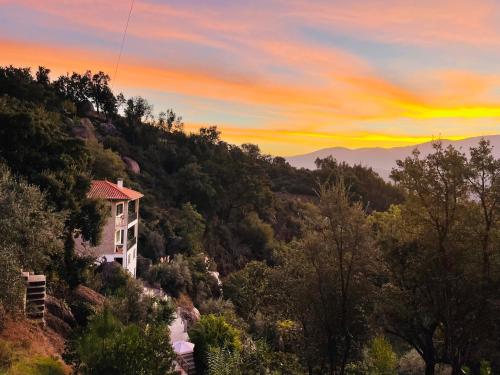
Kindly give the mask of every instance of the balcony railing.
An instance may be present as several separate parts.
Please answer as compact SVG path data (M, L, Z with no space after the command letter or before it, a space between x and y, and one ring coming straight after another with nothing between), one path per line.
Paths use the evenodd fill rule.
M128 217L128 224L129 224L134 221L138 218L138 216L137 212L129 212Z
M121 227L126 226L126 223L124 215L120 215L122 216L117 216L115 219L115 226L117 227Z
M129 239L127 241L127 250L128 250L134 246L137 242L137 237L133 237L135 238Z

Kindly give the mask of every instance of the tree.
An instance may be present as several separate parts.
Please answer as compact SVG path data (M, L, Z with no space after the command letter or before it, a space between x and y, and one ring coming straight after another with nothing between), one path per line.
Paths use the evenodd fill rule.
M163 290L170 296L177 297L181 294L190 291L192 287L192 276L189 264L182 255L176 255L171 263L166 262L157 264L150 269L148 276L149 281L154 284L159 283Z
M104 219L104 210L102 202L88 199L87 194L90 187L90 156L83 141L68 136L58 114L43 109L33 104L6 97L0 99L0 156L15 174L22 176L30 183L38 185L45 194L46 199L56 211L68 213L64 224L65 258L61 262L64 266L64 277L71 284L78 283L80 278L78 275L80 267L74 255L74 234L79 231L83 239L94 244L98 243Z
M120 156L120 155L108 148L104 148L102 144L94 140L88 140L86 146L92 156L91 167L92 176L96 179L106 179L116 181L117 178L121 178L126 175L125 165Z
M64 356L65 360L73 365L76 374L89 375L107 374L112 375L134 375L138 374L161 375L174 375L173 362L175 355L169 341L168 328L164 325L149 325L143 328L134 324L125 326L112 316L108 309L101 314L95 317L82 334L67 345Z
M92 75L90 71L87 71L83 74L79 74L74 71L71 75L67 74L66 76L61 76L52 84L61 97L68 99L75 103L77 107L82 108L83 104L88 103L91 86Z
M117 109L117 101L111 90L109 86L110 76L101 71L91 76L91 78L88 82L88 96L93 102L95 106L97 112L104 111L108 116L116 113Z
M398 209L394 209L387 213L375 215L378 234L378 241L382 248L388 272L388 282L383 285L382 292L383 300L380 304L387 331L401 338L417 350L426 363L426 374L434 374L435 363L442 362L451 365L453 374L459 374L463 365L471 358L471 348L478 347L480 341L490 335L495 314L491 299L498 287L498 276L492 277L491 269L498 269L500 259L488 250L498 224L491 205L495 202L496 167L489 148L484 142L478 147L471 150L471 161L451 146L444 149L440 143L435 144L433 153L422 159L416 150L413 156L398 162L398 167L391 173L394 179L408 193L408 200Z
M224 280L223 284L224 296L232 301L238 312L246 321L253 319L255 315L263 306L270 293L269 276L270 271L265 263L253 261L248 263L243 270L232 273Z
M13 256L19 249L13 249L2 244L0 244L0 261L2 265L2 271L0 274L0 318L3 318L2 312L6 311L13 313L20 312L23 305L23 295L25 287L20 272L22 268L16 256ZM2 328L4 324L0 323L0 331Z
M493 248L495 243L499 238L495 231L498 227L498 216L500 205L500 160L493 157L492 148L489 142L482 138L477 146L470 149L470 158L466 166L468 170L467 178L472 194L479 203L481 214L480 225L478 235L481 246L482 256L482 273L486 284L491 283L491 258L495 256Z
M139 96L133 97L127 100L125 109L124 111L127 118L136 122L140 121L145 122L151 121L153 118L153 106L145 99Z
M287 312L289 317L298 323L302 337L299 351L305 358L310 374L315 370L332 374L337 373L344 374L347 364L359 354L369 334L368 319L372 304L370 296L372 289L372 279L376 269L376 252L374 248L365 212L359 203L351 203L344 186L341 181L338 185L321 185L318 192L319 202L317 207L311 207L307 217L307 228L303 238L297 245L282 256L280 269L283 311Z
M189 331L189 339L195 344L194 355L197 369L202 373L206 370L208 363L208 359L207 355L212 348L223 348L230 352L237 351L241 348L240 333L237 329L228 324L222 316L208 315L202 317Z
M182 117L176 115L176 113L171 109L166 110L168 111L163 111L158 114L158 119L155 124L159 128L167 132L171 132L173 130L182 131L183 127Z
M39 66L37 71L36 74L36 81L41 84L47 86L50 84L50 79L49 77L50 71L51 70L42 66Z
M190 202L189 202L182 205L176 225L176 233L180 238L179 249L183 253L190 255L193 255L201 253L203 249L203 237L205 230L205 222L202 216Z
M53 257L62 252L62 243L60 239L63 231L63 221L64 217L54 212L45 200L45 196L36 186L30 185L24 181L16 179L5 165L0 164L0 247L11 250L12 261L20 266L23 270L43 273Z

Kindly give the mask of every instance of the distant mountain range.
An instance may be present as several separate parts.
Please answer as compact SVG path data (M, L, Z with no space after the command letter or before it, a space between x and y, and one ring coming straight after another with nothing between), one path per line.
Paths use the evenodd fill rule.
M388 180L391 171L396 165L396 160L405 158L410 155L414 148L418 148L424 157L432 151L432 142L428 142L411 146L388 148L369 148L351 149L340 147L326 148L311 153L289 157L285 159L293 166L300 168L315 169L316 167L314 162L318 158L325 158L331 155L335 159L340 162L345 162L351 165L356 164L360 164L364 166L370 167L383 178ZM442 141L445 146L451 144L456 148L461 150L467 153L470 147L475 146L482 137L474 137L456 141L452 141L443 139ZM483 136L489 140L494 148L494 154L496 158L500 158L500 135Z

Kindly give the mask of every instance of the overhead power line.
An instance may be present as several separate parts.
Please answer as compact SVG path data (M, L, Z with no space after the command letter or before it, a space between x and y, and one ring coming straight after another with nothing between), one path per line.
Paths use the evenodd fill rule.
M122 55L125 42L128 28L130 20L134 5L135 0L131 0L130 7L125 27L122 37L120 48L117 60L115 67L114 76L113 75L112 86L113 86L116 79L119 66Z

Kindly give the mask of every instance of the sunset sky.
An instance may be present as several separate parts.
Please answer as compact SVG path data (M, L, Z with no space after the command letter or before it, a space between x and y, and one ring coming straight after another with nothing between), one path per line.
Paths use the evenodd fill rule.
M120 66L112 88L129 96L141 95L153 103L156 112L170 108L182 116L188 130L207 125L219 125L225 140L239 144L249 142L258 144L263 151L276 155L293 155L331 146L360 147L388 147L420 143L437 137L457 139L472 136L500 133L500 1L424 0L343 0L189 1L135 0ZM0 0L0 65L33 66L43 65L52 69L52 77L72 71L103 70L113 75L130 4L130 0Z

